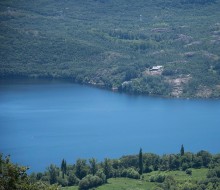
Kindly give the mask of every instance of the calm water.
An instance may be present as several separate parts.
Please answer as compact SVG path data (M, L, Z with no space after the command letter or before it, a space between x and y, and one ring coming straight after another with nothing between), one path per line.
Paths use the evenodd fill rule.
M116 158L126 154L137 154L141 146L144 152L151 152L160 154L167 153L178 153L181 145L184 144L186 151L191 151L196 152L202 149L215 153L220 152L220 101L214 100L190 100L168 99L134 96L125 95L88 87L62 82L31 81L30 83L14 83L2 82L0 85L0 152L11 155L12 160L20 164L31 166L31 171L42 171L51 163L59 165L64 157L70 163L74 163L77 158L87 158L96 157L99 161L106 157Z

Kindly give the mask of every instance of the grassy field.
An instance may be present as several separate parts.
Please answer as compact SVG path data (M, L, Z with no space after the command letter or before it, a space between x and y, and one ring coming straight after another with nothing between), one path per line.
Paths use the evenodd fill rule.
M139 180L124 178L117 178L115 179L110 179L108 183L104 185L97 188L99 190L115 190L119 189L124 190L146 190L150 189L156 185L153 183L148 182L144 180Z
M205 168L201 169L192 169L192 174L191 176L186 174L184 171L166 171L164 172L160 171L152 172L148 174L144 174L142 180L138 180L125 178L113 178L109 179L107 184L101 186L96 188L98 190L119 190L117 189L124 190L149 190L156 186L156 183L150 182L149 181L150 177L157 174L163 174L173 176L175 180L179 182L194 181L198 181L206 178L206 176L208 169L203 169ZM79 188L76 186L72 187L66 187L62 189L64 190L76 190Z

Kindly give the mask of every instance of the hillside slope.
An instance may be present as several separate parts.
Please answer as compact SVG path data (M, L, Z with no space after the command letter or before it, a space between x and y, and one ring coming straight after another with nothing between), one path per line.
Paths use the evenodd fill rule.
M65 78L77 82L130 93L149 95L156 95L168 97L185 97L220 98L220 93L220 0L169 0L165 1L159 0L140 1L128 0L73 0L47 0L29 1L1 0L0 5L0 78L19 77Z

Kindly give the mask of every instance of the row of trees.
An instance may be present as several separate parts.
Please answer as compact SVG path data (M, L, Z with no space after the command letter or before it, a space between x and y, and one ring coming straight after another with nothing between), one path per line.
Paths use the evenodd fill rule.
M33 182L40 181L48 182L51 184L57 183L63 186L79 185L79 189L85 189L98 186L106 183L109 178L116 177L124 177L136 179L140 179L143 173L148 173L154 171L163 171L182 170L187 172L185 173L191 174L190 168L203 168L201 167L210 168L214 168L220 164L220 155L213 155L206 151L202 150L195 154L189 152L185 152L182 144L179 154L166 154L161 156L156 154L150 153L143 153L141 148L138 155L133 155L123 156L118 159L110 159L106 158L103 162L99 162L94 158L87 160L83 159L79 159L73 164L67 164L63 158L60 168L54 165L50 165L44 173L34 173L30 176ZM163 181L166 179L162 176Z
M9 157L4 158L0 155L0 187L4 189L17 189L24 190L47 189L52 190L59 189L58 185L63 186L69 186L78 185L79 190L85 190L99 186L106 183L109 178L124 177L136 179L141 179L144 177L140 177L145 173L149 173L153 171L163 171L182 170L187 172L185 173L192 176L192 172L191 168L209 168L206 179L192 184L188 184L192 188L188 188L189 190L194 189L205 189L209 186L211 187L207 189L217 189L220 185L220 154L213 155L206 151L200 151L196 154L188 152L186 153L182 144L179 154L167 154L162 156L150 153L143 153L141 148L138 155L133 155L123 156L118 159L105 159L101 162L99 162L94 158L87 160L83 159L79 159L73 164L69 164L63 159L60 167L51 164L45 172L32 173L29 177L26 172L28 168L12 164ZM176 181L170 176L162 174L152 175L149 180L151 182L155 182L159 183L158 189L170 189L172 185L173 189L185 189L184 185ZM166 187L170 184L170 188Z

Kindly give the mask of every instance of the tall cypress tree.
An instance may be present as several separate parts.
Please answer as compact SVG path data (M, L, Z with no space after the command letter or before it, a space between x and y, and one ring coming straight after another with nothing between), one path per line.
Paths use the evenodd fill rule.
M68 173L67 172L67 164L65 159L64 161L64 174Z
M143 161L142 148L140 148L139 155L139 174L142 175L143 173Z
M180 155L183 156L184 154L184 148L183 143L181 146Z
M63 158L61 165L62 177L64 180L64 174L66 174L66 162Z

